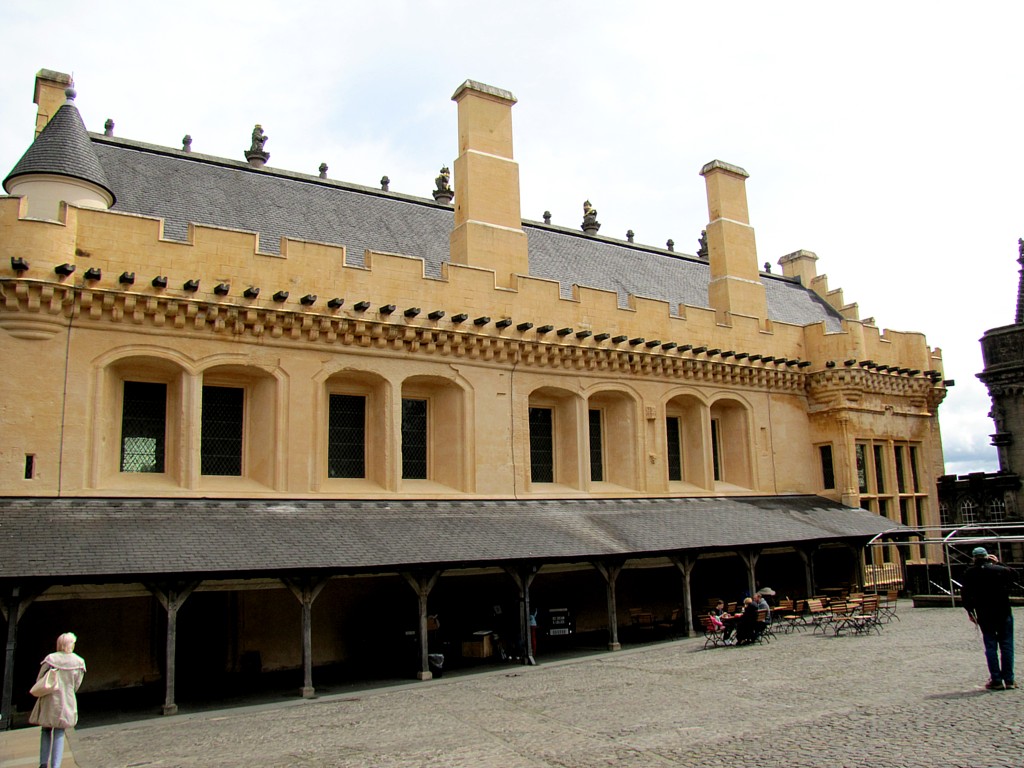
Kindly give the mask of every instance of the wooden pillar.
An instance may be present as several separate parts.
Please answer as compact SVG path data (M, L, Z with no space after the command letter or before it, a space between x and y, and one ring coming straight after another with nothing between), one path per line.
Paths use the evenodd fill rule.
M180 608L201 581L192 582L179 582L163 585L147 585L148 589L156 596L167 613L166 655L165 666L165 701L161 711L163 715L172 715L177 713L178 707L175 701L176 652L177 615Z
M622 563L609 563L595 562L594 567L599 571L606 581L606 590L609 632L608 650L616 651L621 649L618 633L618 621L616 591L616 581L622 569Z
M302 618L302 653L304 677L300 693L303 698L312 698L315 694L315 690L312 680L312 645L311 641L312 625L312 605L318 595L327 582L327 578L302 577L304 578L282 578L281 580L301 604Z
M759 558L759 552L756 550L750 550L749 552L739 551L738 554L747 567L748 585L749 596L753 597L757 590L756 581L756 565Z
M695 631L693 625L693 619L691 586L690 579L692 570L696 563L696 559L686 556L682 558L672 558L672 561L679 570L682 576L683 584L683 601L684 629L687 636L695 636Z
M428 597L443 571L435 571L429 574L415 574L406 572L402 574L417 595L418 603L418 637L420 648L420 668L416 675L418 680L428 680L433 677L429 667L427 618L428 614Z
M813 563L813 550L809 551L798 547L797 551L804 563L805 569L805 578L806 594L807 598L811 598L815 594L816 588Z
M5 596L3 604L3 611L7 624L7 637L2 694L2 705L0 725L0 730L9 730L12 723L13 685L13 679L16 643L17 626L21 611L20 586L14 586L9 597Z
M506 566L505 571L513 578L519 591L519 618L520 640L523 649L523 665L535 665L536 661L533 655L530 603L530 588L539 568L535 566L525 566L518 569Z

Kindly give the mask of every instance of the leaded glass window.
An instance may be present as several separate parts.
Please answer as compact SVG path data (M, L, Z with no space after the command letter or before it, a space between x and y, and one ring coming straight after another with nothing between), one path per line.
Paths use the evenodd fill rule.
M669 481L682 481L682 452L680 418L676 416L666 418L667 456L669 476Z
M423 399L402 398L402 463L404 479L428 479L428 461L427 401Z
M166 413L167 385L163 383L125 381L123 387L122 422L120 471L136 473L161 473L165 471Z
M244 392L242 388L215 386L203 386L202 398L201 469L202 475L242 476L244 400Z
M531 482L540 483L554 483L554 471L553 410L549 408L530 407L529 412L529 427Z
M365 478L365 431L366 397L358 395L331 394L329 398L328 455L328 478Z
M589 414L589 445L591 476L591 480L595 482L604 481L603 460L602 422L600 409L590 409Z

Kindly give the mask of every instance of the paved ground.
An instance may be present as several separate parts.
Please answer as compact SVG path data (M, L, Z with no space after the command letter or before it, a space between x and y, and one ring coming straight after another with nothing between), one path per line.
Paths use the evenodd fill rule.
M688 639L529 668L501 667L490 672L340 696L81 729L70 738L81 768L203 768L400 767L493 768L689 766L963 767L1024 766L1024 689L989 693L981 687L987 678L980 638L961 609L905 607L880 635L828 638L808 633L783 636L770 645L702 651L703 640ZM1024 611L1016 609L1017 648L1024 649Z

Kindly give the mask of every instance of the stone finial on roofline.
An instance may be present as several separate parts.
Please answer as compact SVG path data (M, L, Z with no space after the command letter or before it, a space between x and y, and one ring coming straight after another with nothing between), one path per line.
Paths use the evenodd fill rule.
M581 229L589 235L596 235L601 225L597 219L597 211L592 205L590 201L586 200L583 204L583 210L584 214Z
M319 166L318 170L319 172L319 178L323 179L327 178L328 165L323 161Z
M182 138L182 151L188 153L192 151L191 149L192 139L191 135L187 134Z
M264 144L270 138L264 133L261 124L256 124L251 135L251 144L250 149L245 152L245 156L250 165L256 168L262 168L269 159L270 154L264 150Z
M388 176L384 174L380 181L382 191L389 191L390 180Z
M707 234L706 230L702 230L698 242L698 249L696 254L699 258L708 259L708 253Z
M447 166L443 166L440 170L439 174L435 179L435 189L432 194L435 201L444 204L450 204L454 196L454 192L450 184L450 170Z
M104 122L104 136L113 136L114 134L115 123L114 123L113 119L109 118Z

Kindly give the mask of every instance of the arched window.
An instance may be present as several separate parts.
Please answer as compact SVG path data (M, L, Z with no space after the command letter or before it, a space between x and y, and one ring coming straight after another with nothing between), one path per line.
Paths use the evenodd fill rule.
M637 488L639 484L637 457L638 425L637 404L632 395L619 391L601 391L590 396L587 406L589 478L592 483L604 482L628 488Z
M716 483L722 483L744 488L753 488L750 448L749 422L747 408L737 401L731 400L721 400L711 405L711 441L713 477Z
M666 462L669 483L682 482L704 488L711 488L710 479L707 475L705 459L705 447L707 439L704 433L706 412L706 407L702 401L691 395L680 395L669 400L665 407L665 416Z
M1003 522L1006 518L1006 505L1004 501L1001 497L994 497L989 500L988 507L988 519L992 522Z
M467 436L465 432L465 395L463 389L452 380L433 376L416 376L405 380L402 385L401 404L401 478L403 482L427 480L464 491Z
M977 507L973 500L969 497L965 497L958 503L958 508L960 523L964 525L972 525L977 523Z
M389 434L386 406L389 390L386 380L377 374L361 371L344 371L332 375L326 379L326 426L325 475L328 481L368 480L384 488L387 484L385 459Z
M529 480L532 491L544 490L547 484L567 486L573 488L580 488L580 471L578 428L578 397L570 392L553 387L541 387L530 394L528 404L529 446Z

